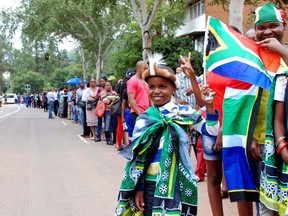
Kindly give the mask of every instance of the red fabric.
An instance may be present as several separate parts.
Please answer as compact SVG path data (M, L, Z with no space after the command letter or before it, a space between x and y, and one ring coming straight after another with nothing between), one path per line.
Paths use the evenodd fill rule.
M225 91L227 84L231 79L226 77L221 76L212 72L209 72L207 76L207 83L212 90L216 92L216 96L214 100L214 103L215 109L219 110L220 113L219 118L220 125L222 125L222 119L223 115L222 106L224 98Z
M195 174L198 176L201 181L203 181L205 177L206 169L206 162L204 158L204 153L202 145L202 141L201 136L200 136L197 141L196 150L197 148L197 165L195 170Z
M124 132L123 127L122 120L122 116L117 116L117 123L118 121L117 128L117 134L116 132L117 140L117 147L120 147L118 148L122 147L123 137Z

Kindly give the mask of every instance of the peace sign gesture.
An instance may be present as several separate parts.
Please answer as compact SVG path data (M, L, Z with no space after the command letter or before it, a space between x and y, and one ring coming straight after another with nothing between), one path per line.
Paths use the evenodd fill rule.
M195 77L195 73L193 68L191 64L191 52L189 52L188 57L186 60L183 56L180 55L181 61L185 64L181 64L181 66L184 72L189 78L194 77Z

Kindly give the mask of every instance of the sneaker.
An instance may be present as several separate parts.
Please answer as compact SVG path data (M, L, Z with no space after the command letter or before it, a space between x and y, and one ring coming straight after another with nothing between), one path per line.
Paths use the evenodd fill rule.
M111 140L107 140L107 145L113 145L112 141Z

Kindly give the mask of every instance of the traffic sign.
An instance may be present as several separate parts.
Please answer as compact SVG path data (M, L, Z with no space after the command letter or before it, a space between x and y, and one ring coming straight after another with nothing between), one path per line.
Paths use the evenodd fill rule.
M30 91L31 89L31 85L27 84L26 86L25 84L25 89L26 91Z

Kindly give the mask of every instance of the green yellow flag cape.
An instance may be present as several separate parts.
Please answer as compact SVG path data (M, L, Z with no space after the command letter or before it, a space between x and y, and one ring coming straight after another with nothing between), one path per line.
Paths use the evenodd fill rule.
M164 144L162 150L159 166L159 172L157 176L156 188L155 188L153 204L153 215L157 216L180 215L197 215L197 190L196 181L192 165L191 160L188 154L188 136L183 128L196 123L202 120L201 116L196 112L191 115L178 115L171 113L162 114L157 107L149 107L146 111L137 118L136 128L133 132L133 135L142 134L135 140L132 151L132 157L127 163L122 183L120 189L116 211L116 216L144 215L135 206L133 198L139 184L144 181L147 169L153 159L153 157L159 146L160 139L164 139Z

